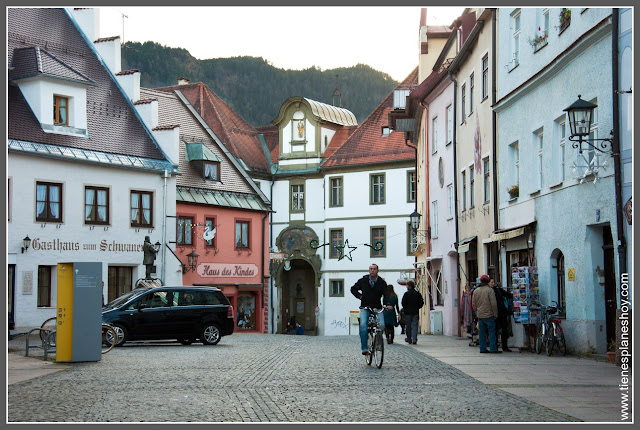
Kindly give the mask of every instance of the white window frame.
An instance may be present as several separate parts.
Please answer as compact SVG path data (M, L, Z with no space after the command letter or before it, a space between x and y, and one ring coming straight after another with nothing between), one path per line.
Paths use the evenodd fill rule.
M559 129L559 154L558 158L560 163L559 168L558 175L558 179L559 183L565 181L566 156L566 121L563 116L563 119L558 123Z
M540 131L536 133L537 162L537 183L538 187L537 190L541 190L543 186L543 173L544 165L543 161L544 145L544 132L542 128Z
M461 124L465 123L466 113L466 83L461 84Z
M461 192L462 202L462 211L463 213L466 209L466 170L462 170L464 171L461 171L461 180L462 188Z
M432 154L433 154L437 153L438 147L438 117L436 116L432 118Z
M472 72L469 77L469 117L474 111L474 101L473 96L474 90L475 74L476 73Z
M488 54L485 54L482 58L481 62L482 66L482 100L487 99L489 94L489 88L488 90L489 82L488 71L489 69Z
M511 42L512 62L512 68L519 65L519 60L521 28L521 9L517 8L512 14L512 37Z
M455 194L453 188L453 184L449 184L447 187L448 197L448 219L452 219L454 215L454 200Z
M475 169L474 165L470 165L472 166L469 166L469 208L471 209L475 207L475 195L474 191L475 183L475 173L474 169Z
M452 143L453 133L453 110L452 105L448 105L446 109L447 124L447 128L446 145L448 145Z
M490 159L488 156L483 159L483 201L485 204L490 202L491 189L490 172L491 172Z
M589 145L585 145L588 147L585 149L583 149L583 154L588 164L590 169L591 169L592 160L595 166L599 166L599 152ZM597 106L593 111L592 117L592 122L588 139L595 142L598 137L598 116L599 118ZM595 99L590 102L597 105L597 100Z
M431 222L432 220L431 227L431 238L434 239L438 238L438 201L436 200L431 202Z

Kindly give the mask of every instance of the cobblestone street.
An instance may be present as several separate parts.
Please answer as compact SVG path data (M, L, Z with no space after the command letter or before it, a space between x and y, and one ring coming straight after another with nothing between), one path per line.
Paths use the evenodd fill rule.
M572 421L576 419L479 382L460 371L405 344L386 345L383 369L367 366L359 352L358 337L326 337L238 334L224 338L217 346L205 346L199 343L188 346L171 343L129 343L103 356L101 362L73 363L64 370L8 386L8 422L352 422L472 422L477 421L524 422L551 422Z

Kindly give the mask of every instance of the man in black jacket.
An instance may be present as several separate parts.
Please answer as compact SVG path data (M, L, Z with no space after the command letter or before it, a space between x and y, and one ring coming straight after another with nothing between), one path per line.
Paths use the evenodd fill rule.
M378 276L378 265L374 263L369 266L369 275L362 276L351 288L351 293L361 301L360 310L359 334L360 334L362 354L367 355L369 354L367 346L367 323L369 315L369 311L364 307L369 307L375 309L382 309L381 299L383 295L388 302L389 296L386 282L382 278ZM384 328L384 322L382 312L377 314L378 323Z
M417 344L417 339L418 325L419 317L418 313L420 308L424 305L424 301L422 295L416 290L414 281L410 280L407 283L407 292L403 295L402 302L402 306L404 311L406 336L405 341L411 344Z

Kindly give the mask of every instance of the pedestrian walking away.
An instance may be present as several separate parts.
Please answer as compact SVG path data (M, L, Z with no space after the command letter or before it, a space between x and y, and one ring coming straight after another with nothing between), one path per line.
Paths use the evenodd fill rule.
M407 290L402 298L402 309L404 312L405 327L406 335L405 342L412 344L417 344L417 340L419 316L418 311L424 306L424 300L421 294L416 290L414 281L410 280L407 283Z
M472 306L478 319L479 333L479 343L480 353L497 353L502 352L497 350L496 334L495 329L495 321L498 316L498 312L496 296L493 290L489 285L490 279L488 275L485 274L480 277L480 283L475 289L472 296ZM489 336L490 349L488 351L486 343L487 332Z
M382 309L381 297L385 297L385 302L389 297L386 281L378 276L378 267L375 263L370 265L369 270L369 274L362 277L352 286L350 290L353 295L361 301L360 310L359 332L361 343L362 355L369 355L367 345L367 323L369 315L369 311L364 308L369 307L373 309ZM379 324L384 327L383 314L378 312L377 316Z
M384 302L385 307L384 311L385 331L386 338L388 344L392 344L394 339L395 329L398 325L399 312L398 297L394 290L393 285L389 284L388 286L389 300Z

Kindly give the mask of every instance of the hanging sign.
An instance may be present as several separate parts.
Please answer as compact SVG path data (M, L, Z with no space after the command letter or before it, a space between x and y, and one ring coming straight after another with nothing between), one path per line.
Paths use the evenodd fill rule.
M216 263L200 263L197 267L197 274L202 277L255 277L258 273L258 267L254 264Z

